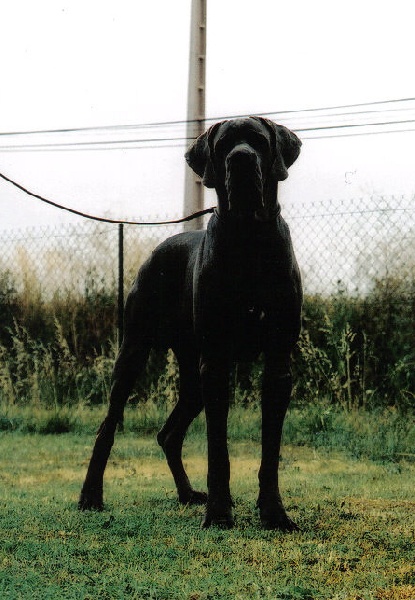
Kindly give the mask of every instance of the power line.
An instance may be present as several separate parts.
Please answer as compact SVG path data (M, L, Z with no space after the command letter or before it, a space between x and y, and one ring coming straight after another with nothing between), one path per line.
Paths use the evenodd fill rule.
M72 142L63 142L31 144L13 144L0 146L0 151L7 152L55 151L118 150L182 147L186 146L195 138L181 137L172 137L158 138L150 138L136 139ZM364 131L354 131L347 133L336 133L337 130L369 128L370 127L381 128L394 125L408 125L415 124L415 119L406 119L390 121L358 123L344 123L311 127L292 128L294 132L301 134L302 139L319 139L368 135L415 131L411 126L403 129ZM314 132L326 132L331 132L326 135L306 135Z
M349 137L367 136L376 135L383 135L401 133L405 133L414 132L415 128L408 128L404 129L382 130L366 132L356 131L349 133L330 134L324 135L317 135L301 136L301 139L303 140L310 139L308 140L331 139Z
M84 141L64 141L15 144L11 143L0 146L0 151L9 152L46 151L116 150L185 147L193 138L178 136L170 136L158 137L154 136L148 138L94 140ZM303 139L319 139L388 133L413 131L413 128L386 130L340 132L339 130L382 127L414 124L415 119L410 118L389 120L355 123L345 122L307 126L291 127L294 131L300 134ZM323 111L370 107L401 104L415 101L415 97L399 99L346 105L340 106L268 113L261 113L262 116L281 115L287 115L286 119L309 119L311 116L299 117L298 115L312 112L312 119L331 119L338 117L358 118L362 116L381 118L390 114L400 112L402 116L409 111L413 113L415 107L397 108L389 108L382 110L365 110L319 114ZM116 132L122 131L126 132L144 128L157 127L187 123L191 121L169 121L135 125L122 125L41 131L1 133L0 137L15 136L52 134ZM327 132L331 132L327 135L316 135L312 132ZM217 120L212 118L206 120Z
M150 138L144 139L122 140L87 141L83 142L61 142L37 144L11 145L7 146L0 146L0 150L4 151L23 148L28 151L42 149L59 149L60 147L70 149L75 149L87 146L101 146L105 145L110 146L122 144L127 144L131 145L133 144L162 143L174 141L189 142L195 138L177 137L171 138Z
M293 130L298 133L304 132L319 131L338 129L352 128L371 127L375 127L393 125L404 125L408 124L415 123L415 119L406 119L408 120L394 121L382 122L342 124L329 125L325 126L305 128L298 128Z
M138 129L182 125L199 122L199 120L186 120L178 120L132 124L95 126L55 129L0 132L0 137L15 136L53 134L62 134L101 131L112 131ZM292 110L277 111L255 112L255 116L284 116L314 113L326 111L341 110L374 106L389 105L391 104L415 102L415 97L394 99L360 103L311 108ZM246 117L246 114L237 114L235 115L230 115L211 117L206 118L204 122L214 122L229 119ZM359 114L353 112L348 114Z
M157 144L139 145L126 145L129 141L119 141L110 146L106 145L99 146L95 146L93 141L84 146L76 147L61 147L52 145L44 147L40 146L32 148L33 147L28 148L22 145L18 145L10 147L0 147L0 152L14 152L18 153L31 152L95 152L113 151L132 150L136 151L157 149L176 148L187 148L189 143L170 143L170 141L162 142Z

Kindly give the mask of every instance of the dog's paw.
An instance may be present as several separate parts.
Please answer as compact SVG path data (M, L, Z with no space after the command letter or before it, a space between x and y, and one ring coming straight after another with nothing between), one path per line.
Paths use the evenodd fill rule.
M183 493L179 494L179 501L181 504L196 505L203 505L207 503L207 492L198 491L191 489Z
M261 523L263 528L267 530L279 530L287 533L291 532L300 531L299 526L293 521L288 516L284 511L283 513L279 512L276 512L272 514L260 512Z
M93 492L82 491L78 503L78 509L82 511L91 510L102 511L104 508L102 493L91 491Z
M234 520L231 506L227 507L218 507L212 508L208 505L203 519L201 524L201 528L205 529L214 526L224 529L231 529L234 525Z
M275 499L266 498L268 499L258 498L257 507L259 509L261 522L263 528L269 530L279 530L285 532L292 532L300 530L297 524L287 515L279 495Z
M232 515L224 515L220 516L216 515L216 516L205 515L201 523L201 528L206 529L212 526L215 526L222 529L230 529L234 527L234 520Z

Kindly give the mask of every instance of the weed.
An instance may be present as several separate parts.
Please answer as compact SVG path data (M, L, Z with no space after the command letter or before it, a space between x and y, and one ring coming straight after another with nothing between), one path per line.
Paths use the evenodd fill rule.
M105 278L97 267L89 269L85 282L77 282L78 289L63 289L49 297L45 296L30 264L30 257L22 251L19 256L23 276L19 290L10 271L0 272L0 394L2 402L16 403L41 402L49 405L84 402L93 404L107 402L110 374L116 350L115 314L116 297L113 277ZM292 401L298 406L320 401L325 398L347 410L393 406L404 412L413 409L415 397L415 347L413 340L415 321L414 269L409 265L408 272L374 281L365 296L348 295L339 283L338 292L330 297L307 295L304 304L302 335L294 359L295 387ZM134 402L141 402L157 396L161 402L170 402L177 391L177 378L174 360L169 354L167 367L164 358L154 353L134 394ZM258 403L260 397L262 364L260 359L249 369L243 365L239 365L232 378L233 400L246 404Z

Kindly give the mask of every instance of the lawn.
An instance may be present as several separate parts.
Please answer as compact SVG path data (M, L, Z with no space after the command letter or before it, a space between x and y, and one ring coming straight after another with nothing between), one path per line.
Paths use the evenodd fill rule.
M380 463L349 458L345 454L284 445L281 466L281 486L288 512L301 527L301 532L289 534L262 530L254 507L257 490L258 446L248 441L231 442L232 487L235 503L236 527L229 531L217 529L200 530L203 507L180 507L176 500L173 483L163 457L153 437L140 437L131 433L119 434L107 469L105 494L106 508L103 512L79 513L75 506L93 443L93 436L85 434L42 435L4 432L0 437L0 597L16 599L147 599L214 600L225 599L314 600L395 600L415 598L415 500L413 496L415 465L404 461ZM192 480L201 488L205 488L205 436L195 431L186 446L186 460Z

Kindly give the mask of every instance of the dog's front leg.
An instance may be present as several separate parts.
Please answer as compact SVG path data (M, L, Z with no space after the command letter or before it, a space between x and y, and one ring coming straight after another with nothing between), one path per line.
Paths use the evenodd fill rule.
M226 528L231 528L234 523L232 513L232 503L229 486L230 472L230 467L227 443L227 422L229 407L229 359L220 348L211 348L208 353L202 353L200 365L201 384L207 424L208 452L208 474L207 478L208 490L208 498L205 516L202 522L202 527L206 528L213 524Z
M279 357L271 361L269 356L265 355L265 366L263 378L262 401L262 457L259 475L259 489L258 506L263 527L267 529L279 529L285 531L291 531L298 530L298 526L287 516L280 494L278 478L279 458L283 424L290 399L292 387L292 380L289 368L289 357L284 360Z

